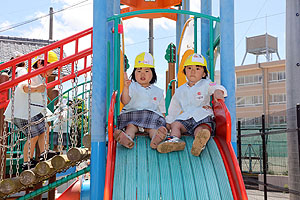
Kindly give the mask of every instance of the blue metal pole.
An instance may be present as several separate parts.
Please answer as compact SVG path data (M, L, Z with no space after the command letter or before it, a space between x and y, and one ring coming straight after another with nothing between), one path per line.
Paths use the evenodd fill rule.
M208 57L207 52L209 48L209 20L207 19L201 18L201 54L207 59ZM201 13L204 14L208 15L212 15L212 1L210 0L201 0Z
M108 77L110 82L109 83L110 85L106 87L109 87L109 91L106 93L110 96L107 96L108 100L108 104L109 104L111 95L112 95L113 89L113 73L114 75L113 66L113 33L112 35L113 22L111 21L107 23L108 29L108 36L107 34L108 41L110 45L110 48L108 49L109 53L110 56L108 57L109 59L110 66L108 66L109 68L109 77ZM114 4L112 4L110 3L107 7L107 17L113 16L114 12Z
M108 30L107 21L107 10L108 6L112 2L109 0L94 0L93 15L93 66L92 70L93 74L93 84L92 107L91 130L91 188L90 195L91 199L103 199L105 179L105 157L106 153L105 144L106 135L105 133L106 107L105 103L106 99L107 63L106 57L107 53L107 34Z
M224 1L220 1L220 42L221 50L220 48L221 54L220 60L221 66L221 84L224 85L228 92L228 96L225 101L226 105L229 110L231 115L232 129L232 137L231 141L236 154L237 156L237 148L236 144L237 140L236 135L236 113L235 90L235 65L234 42L234 0L228 0Z

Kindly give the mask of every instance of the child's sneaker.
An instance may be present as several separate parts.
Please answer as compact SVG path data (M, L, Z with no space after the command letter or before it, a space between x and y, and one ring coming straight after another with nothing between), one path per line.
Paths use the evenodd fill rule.
M126 134L126 133L121 130L115 130L113 135L115 140L125 147L131 149L134 147L134 143L131 137Z
M44 161L45 159L45 153L46 155L46 161L47 159L48 160L56 155L59 155L60 153L61 152L57 152L52 150L47 150L43 152L42 152L40 156L39 155L39 160L42 161Z
M159 144L165 139L168 131L167 130L165 127L161 126L157 131L157 133L152 137L151 141L150 146L152 149L156 149Z
M192 155L197 156L199 156L202 151L205 147L209 139L211 134L209 130L205 129L201 129L200 131L195 134L195 136L192 147L191 151Z
M33 159L32 158L30 162L25 162L23 163L21 169L22 167L22 171L28 170L28 166L30 163L29 169L34 168L38 163L39 162Z
M157 151L161 153L167 153L175 151L179 151L184 150L186 143L182 140L175 136L168 136L164 142L160 143L157 147Z

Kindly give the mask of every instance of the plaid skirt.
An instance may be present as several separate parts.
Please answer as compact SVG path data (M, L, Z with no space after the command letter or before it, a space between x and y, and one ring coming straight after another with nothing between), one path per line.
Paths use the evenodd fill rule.
M213 116L207 116L207 117L197 122L193 119L195 118L190 118L186 120L174 120L180 122L186 129L188 132L184 134L193 135L194 135L194 131L198 126L202 124L206 124L210 126L212 130L211 135L212 136L216 135L215 134L215 129L216 125Z
M59 145L59 144L58 140L59 136L58 132L53 132L53 145ZM65 146L67 145L67 133L62 133L62 145ZM49 139L51 143L51 136L52 138L51 133L50 131L50 134ZM70 144L70 140L69 138L68 144Z
M156 113L152 111L146 110L137 110L139 111L135 111L123 113L118 116L117 121L118 125L117 127L118 129L122 129L126 127L128 124L132 124L143 128L157 129L162 126L166 126L166 123L165 118Z
M30 126L31 128L31 138L35 137L44 133L46 129L45 128L45 119L42 120L42 121L37 124L34 124ZM28 120L24 119L16 118L14 120L14 124L19 128L17 129L22 129L24 127L28 125ZM35 122L38 121L43 118L43 115L40 113L31 118L31 122ZM22 130L22 131L27 137L28 133L28 126L26 129Z

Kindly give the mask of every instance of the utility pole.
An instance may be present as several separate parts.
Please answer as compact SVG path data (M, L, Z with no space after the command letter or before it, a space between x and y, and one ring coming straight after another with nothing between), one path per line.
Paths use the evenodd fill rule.
M299 155L298 138L299 137L297 130L296 107L300 102L300 93L299 86L297 83L300 77L300 58L299 60L300 50L299 46L300 40L300 36L299 34L300 26L299 22L300 18L300 6L299 1L293 0L295 1L286 0L286 81L287 103L287 129L292 131L287 132L288 159L288 173L289 177L288 182L289 189L300 191L300 182ZM299 199L298 195L290 193L290 200L294 200Z
M149 19L149 53L153 55L153 38L154 40L153 33L153 19Z
M53 40L53 9L54 8L50 7L49 16L50 16L49 31L49 40Z

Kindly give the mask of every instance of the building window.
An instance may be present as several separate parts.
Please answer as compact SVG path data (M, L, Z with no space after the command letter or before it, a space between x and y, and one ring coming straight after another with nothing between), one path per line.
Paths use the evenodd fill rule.
M269 116L269 123L272 125L278 125L276 126L282 125L286 125L286 116Z
M245 96L243 97L237 97L236 100L236 105L239 107L254 106L261 105L263 101L262 96Z
M269 95L269 104L279 104L286 103L286 94L271 94L273 95Z
M251 75L249 76L243 76L237 77L237 84L238 86L249 85L258 84L262 83L262 75Z
M286 80L285 72L283 71L279 72L270 72L268 76L268 81L271 82L277 82Z
M261 118L262 117L255 117L253 118L237 118L237 121L241 121L241 126L246 127L244 126L250 127L248 126L252 127L257 126L261 126L262 121Z

